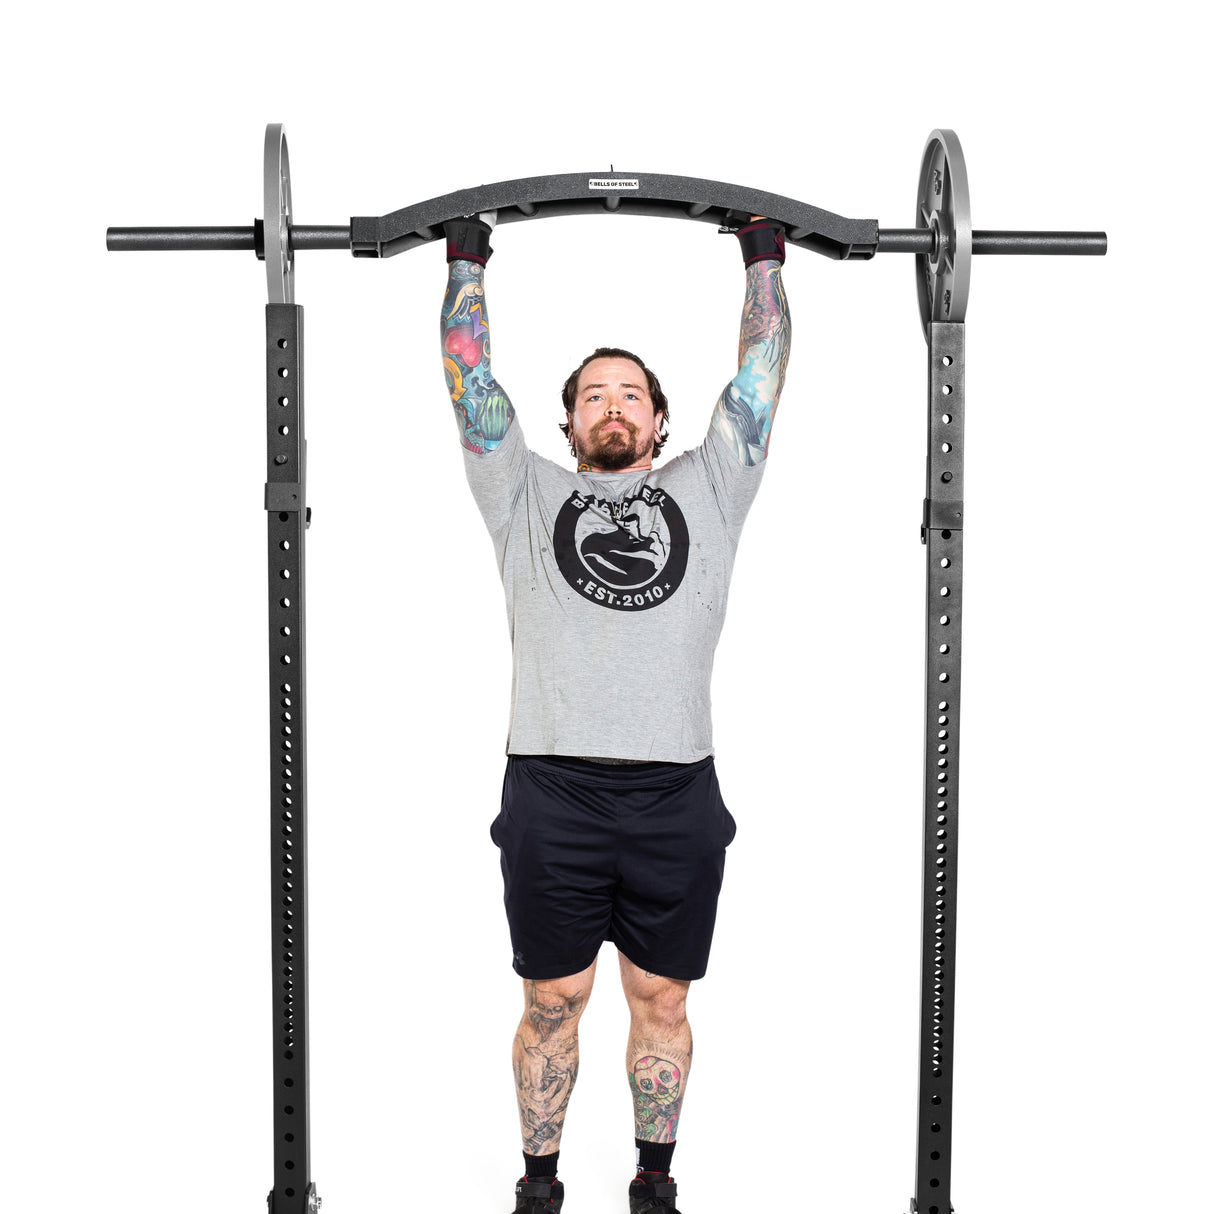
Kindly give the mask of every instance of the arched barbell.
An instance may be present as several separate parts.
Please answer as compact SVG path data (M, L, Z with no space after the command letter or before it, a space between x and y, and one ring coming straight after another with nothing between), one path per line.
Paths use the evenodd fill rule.
M379 217L353 217L348 226L307 226L292 222L288 153L282 125L268 126L265 143L265 218L248 227L146 228L114 227L107 231L107 249L117 251L250 250L266 261L271 302L293 302L293 255L303 250L348 249L355 257L386 258L441 238L445 221L494 210L500 225L553 216L595 213L672 217L713 223L727 230L744 225L752 214L762 214L784 225L787 242L839 261L867 260L879 253L914 253L921 319L925 334L932 320L964 321L972 255L1104 255L1108 247L1104 232L972 231L967 177L959 140L951 129L933 130L925 148L920 172L915 228L882 230L876 220L850 219L791 198L731 183L652 173L572 173L503 181L438 196Z

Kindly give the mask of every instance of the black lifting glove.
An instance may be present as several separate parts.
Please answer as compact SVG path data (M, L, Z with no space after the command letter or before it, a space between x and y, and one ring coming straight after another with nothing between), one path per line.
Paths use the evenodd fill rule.
M492 253L489 242L492 230L490 225L476 218L456 218L443 224L447 245L446 259L448 263L461 258L485 266Z
M747 267L758 260L775 260L783 265L785 258L784 228L780 224L767 220L761 220L747 225L736 231L741 247L744 263Z

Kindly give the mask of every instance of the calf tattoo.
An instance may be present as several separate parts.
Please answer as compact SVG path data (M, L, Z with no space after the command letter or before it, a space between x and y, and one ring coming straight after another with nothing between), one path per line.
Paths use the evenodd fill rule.
M691 1052L684 1053L671 1043L634 1038L631 1043L629 1081L633 1097L635 1121L635 1138L646 1141L666 1143L675 1141L687 1074L690 1068Z
M527 986L528 1006L514 1043L514 1070L524 1151L531 1155L550 1154L558 1148L568 1103L577 1077L579 1056L577 1022L586 1000L580 992L568 999L529 980Z

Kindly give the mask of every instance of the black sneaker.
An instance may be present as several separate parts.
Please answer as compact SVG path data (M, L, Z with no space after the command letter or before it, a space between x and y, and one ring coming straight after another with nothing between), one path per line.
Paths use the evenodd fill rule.
M564 1199L564 1187L561 1181L554 1179L529 1180L525 1175L516 1183L516 1205L514 1214L559 1214Z
M631 1183L629 1191L630 1214L649 1214L652 1210L664 1214L680 1214L674 1204L677 1188L672 1177L668 1176L662 1179L663 1173L641 1173Z

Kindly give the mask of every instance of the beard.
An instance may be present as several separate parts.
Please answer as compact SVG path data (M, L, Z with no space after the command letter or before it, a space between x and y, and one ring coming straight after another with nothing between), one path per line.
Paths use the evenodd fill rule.
M581 458L595 467L607 471L619 471L627 468L640 458L637 441L637 428L624 421L625 430L614 429L605 431L599 426L591 432L586 450Z

